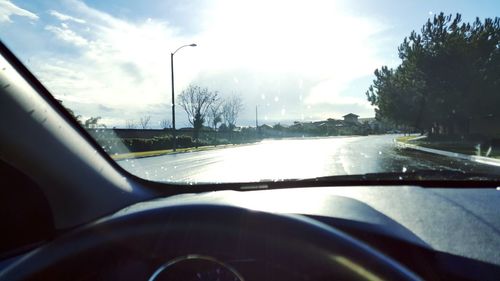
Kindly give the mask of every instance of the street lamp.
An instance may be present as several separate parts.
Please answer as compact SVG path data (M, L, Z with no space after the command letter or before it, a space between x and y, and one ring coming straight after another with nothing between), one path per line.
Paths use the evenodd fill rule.
M173 151L176 151L176 145L177 147L176 140L176 136L175 117L175 113L174 86L174 65L173 60L174 54L184 47L196 47L197 45L193 43L193 44L184 45L180 47L172 53L171 54L171 75L172 95L172 121L173 147Z

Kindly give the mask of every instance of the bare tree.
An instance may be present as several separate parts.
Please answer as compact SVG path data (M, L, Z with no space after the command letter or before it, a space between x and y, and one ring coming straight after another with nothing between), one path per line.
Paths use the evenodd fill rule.
M149 123L151 118L151 116L143 116L145 117L141 117L139 121L140 127L143 129L147 129L149 127Z
M226 124L227 127L231 130L235 127L237 119L239 115L239 114L243 108L243 102L241 96L235 95L225 99L222 106L222 115Z
M208 88L202 88L198 86L193 85L189 85L187 89L183 90L179 96L180 102L180 106L184 109L188 116L188 121L193 127L193 137L197 142L199 135L199 133L205 121L206 116L208 109L213 103L217 101L218 97L218 93L209 91Z
M214 132L214 140L216 146L217 144L217 130L218 124L222 122L222 101L218 99L215 101L209 106L207 114L207 123L213 128Z
M125 128L126 127L128 129L135 129L137 127L134 121L132 120L126 120Z
M206 121L215 131L218 125L218 124L222 122L222 104L223 106L222 100L218 99L217 99L210 105L207 111Z
M172 123L171 121L167 119L164 119L160 121L160 127L164 129L171 128L172 128Z

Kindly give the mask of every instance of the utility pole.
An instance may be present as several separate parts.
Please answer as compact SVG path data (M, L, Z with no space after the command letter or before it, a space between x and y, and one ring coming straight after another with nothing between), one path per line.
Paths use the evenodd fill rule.
M255 119L256 129L256 133L257 137L259 137L259 133L258 118L258 105L256 105L255 110Z
M255 110L256 122L255 120L256 124L256 128L258 128L258 106L256 106Z

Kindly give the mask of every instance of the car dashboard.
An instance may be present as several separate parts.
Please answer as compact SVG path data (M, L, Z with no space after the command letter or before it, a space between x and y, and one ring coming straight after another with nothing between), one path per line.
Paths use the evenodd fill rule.
M145 208L152 208L173 204L210 204L231 205L266 212L303 215L338 229L362 241L395 259L426 279L435 280L495 280L500 274L500 219L496 206L500 206L500 191L494 188L424 188L413 186L353 186L351 187L320 187L239 192L235 191L220 191L197 194L185 194L137 204L121 211L117 215ZM234 264L238 268L247 266L253 262ZM251 257L238 257L245 261L253 260Z
M297 269L289 267L287 262L279 263L290 257L277 255L272 262L261 259L249 240L241 233L236 236L235 241L226 241L216 235L208 236L201 240L190 237L190 231L183 233L183 244L172 241L165 242L163 236L154 233L144 236L140 227L134 227L134 223L126 218L138 213L147 213L166 208L190 208L198 206L220 206L228 209L218 215L221 219L232 216L232 208L297 217L324 224L356 239L395 260L425 280L495 280L500 274L500 224L496 209L500 201L499 191L495 189L441 189L410 186L352 186L348 187L321 187L244 191L218 191L177 195L138 203L125 208L109 216L84 227L90 230L93 236L107 236L109 244L97 254L91 251L78 257L78 261L85 260L85 265L70 259L64 261L64 268L75 271L74 265L91 269L81 271L78 279L62 274L60 279L89 280L101 279L138 280L320 280ZM119 220L131 230L139 238L125 242L114 238L113 228L99 228L103 223ZM72 236L71 232L53 241L61 244L78 239L78 234ZM286 228L279 235L285 237L296 232L300 234L301 228ZM168 225L171 219L167 216L162 218L161 225ZM26 258L20 255L12 263ZM189 229L194 225L186 224L182 228ZM303 259L309 258L304 251ZM261 231L266 231L264 223Z

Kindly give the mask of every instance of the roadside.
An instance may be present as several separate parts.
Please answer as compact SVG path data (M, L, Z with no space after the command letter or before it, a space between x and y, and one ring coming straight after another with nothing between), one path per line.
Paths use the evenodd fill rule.
M430 140L424 136L414 137L416 136L407 136L396 138L395 140L397 147L416 150L429 153L455 158L467 160L479 163L500 166L500 151L494 150L491 146L485 147L481 147L481 144L477 144L473 142L440 141Z
M197 147L177 148L175 152L171 149L157 150L152 150L136 152L120 153L109 153L112 159L116 161L134 158L154 157L166 155L180 153L184 153L204 151L210 150L227 148L232 147L236 147L254 144L259 141L255 142L238 143L228 144L210 145L206 145ZM286 138L274 138L262 139L265 140L282 140L301 139L305 139L302 137L290 137ZM317 136L315 137L308 137L308 139L320 139L329 138L333 136ZM353 135L351 136L339 136L342 137L354 137L358 135ZM338 135L334 137L339 137Z
M177 148L175 152L171 149L161 150L148 151L136 152L125 153L115 154L110 155L112 159L116 161L128 159L133 158L139 158L159 156L171 154L181 153L185 153L203 151L219 149L238 146L249 145L247 144L225 144L223 145L212 145L196 147L182 148Z
M175 152L171 149L157 150L152 150L136 152L120 153L109 153L112 159L116 161L134 158L138 158L153 157L167 155L172 154L205 151L233 147L237 147L255 144L256 142L248 142L246 143L220 144L216 146L214 145L206 145L197 147L178 148ZM304 139L304 137L290 137L286 138L273 138L263 139L263 141L266 140L270 141L275 140L283 140ZM308 139L320 139L329 138L333 136L317 136L315 137L308 137ZM358 135L354 135L350 136L334 136L338 138L341 137L355 137Z

